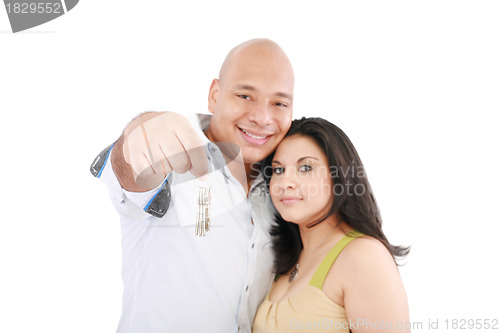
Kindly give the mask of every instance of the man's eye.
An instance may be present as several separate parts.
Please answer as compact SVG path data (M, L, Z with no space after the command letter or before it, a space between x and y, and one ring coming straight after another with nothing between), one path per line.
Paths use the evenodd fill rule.
M279 175L283 173L283 168L281 167L276 167L274 168L273 169L273 175Z
M285 103L277 102L279 103L274 104L279 107L284 107L285 108L289 106Z
M250 100L250 97L247 95L241 94L237 96L241 98L243 99Z
M307 172L312 170L312 167L308 165L303 165L299 167L299 172Z

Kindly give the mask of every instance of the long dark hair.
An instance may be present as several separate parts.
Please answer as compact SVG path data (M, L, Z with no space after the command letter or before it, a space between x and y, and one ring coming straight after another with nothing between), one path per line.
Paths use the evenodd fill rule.
M342 130L333 124L322 118L305 118L294 120L286 136L301 135L312 138L321 148L328 160L330 167L330 173L334 186L334 199L328 216L338 212L340 219L357 231L381 241L395 259L405 257L411 248L391 245L382 231L382 222L380 213L362 163L355 148L350 140ZM286 221L276 212L275 223L270 230L273 241L273 248L275 255L275 270L277 274L286 274L296 265L303 247L299 231L298 225ZM271 164L274 156L274 152L260 165L268 186L272 175ZM341 191L337 191L340 187Z

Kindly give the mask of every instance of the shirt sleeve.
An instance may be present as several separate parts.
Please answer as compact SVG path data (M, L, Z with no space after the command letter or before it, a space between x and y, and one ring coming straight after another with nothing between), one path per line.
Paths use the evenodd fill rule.
M171 195L169 180L171 174L167 175L163 181L158 186L151 190L146 192L134 192L128 191L122 188L114 172L111 162L110 156L114 143L104 149L94 160L90 168L91 174L103 181L108 187L112 203L118 211L122 213L125 211L132 212L135 209L130 205L134 205L136 210L141 210L151 215L159 218L163 217L168 209L170 203ZM124 204L128 207L123 207Z

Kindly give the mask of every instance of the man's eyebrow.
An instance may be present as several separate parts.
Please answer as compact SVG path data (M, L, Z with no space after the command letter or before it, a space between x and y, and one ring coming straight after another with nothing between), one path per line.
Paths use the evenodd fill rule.
M249 90L254 91L257 89L255 87L248 84L240 83L236 84L234 86L235 89Z
M248 84L242 83L238 83L233 86L234 89L238 89L252 91L257 91L257 89L253 86ZM293 100L293 96L290 94L283 92L276 92L274 95L281 97L286 98L290 100Z
M287 98L285 99L293 100L293 99L292 95L291 95L287 93L282 92L278 92L274 95L276 95L280 97Z

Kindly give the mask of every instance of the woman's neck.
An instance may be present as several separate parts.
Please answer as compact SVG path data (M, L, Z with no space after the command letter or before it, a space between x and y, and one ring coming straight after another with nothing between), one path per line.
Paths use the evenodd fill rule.
M317 225L311 228L306 227L307 224L299 225L299 230L303 246L303 252L307 253L316 247L321 243L328 243L328 239L334 238L332 234L335 234L342 231L341 225L342 221L339 219L337 214L328 217L324 221Z

